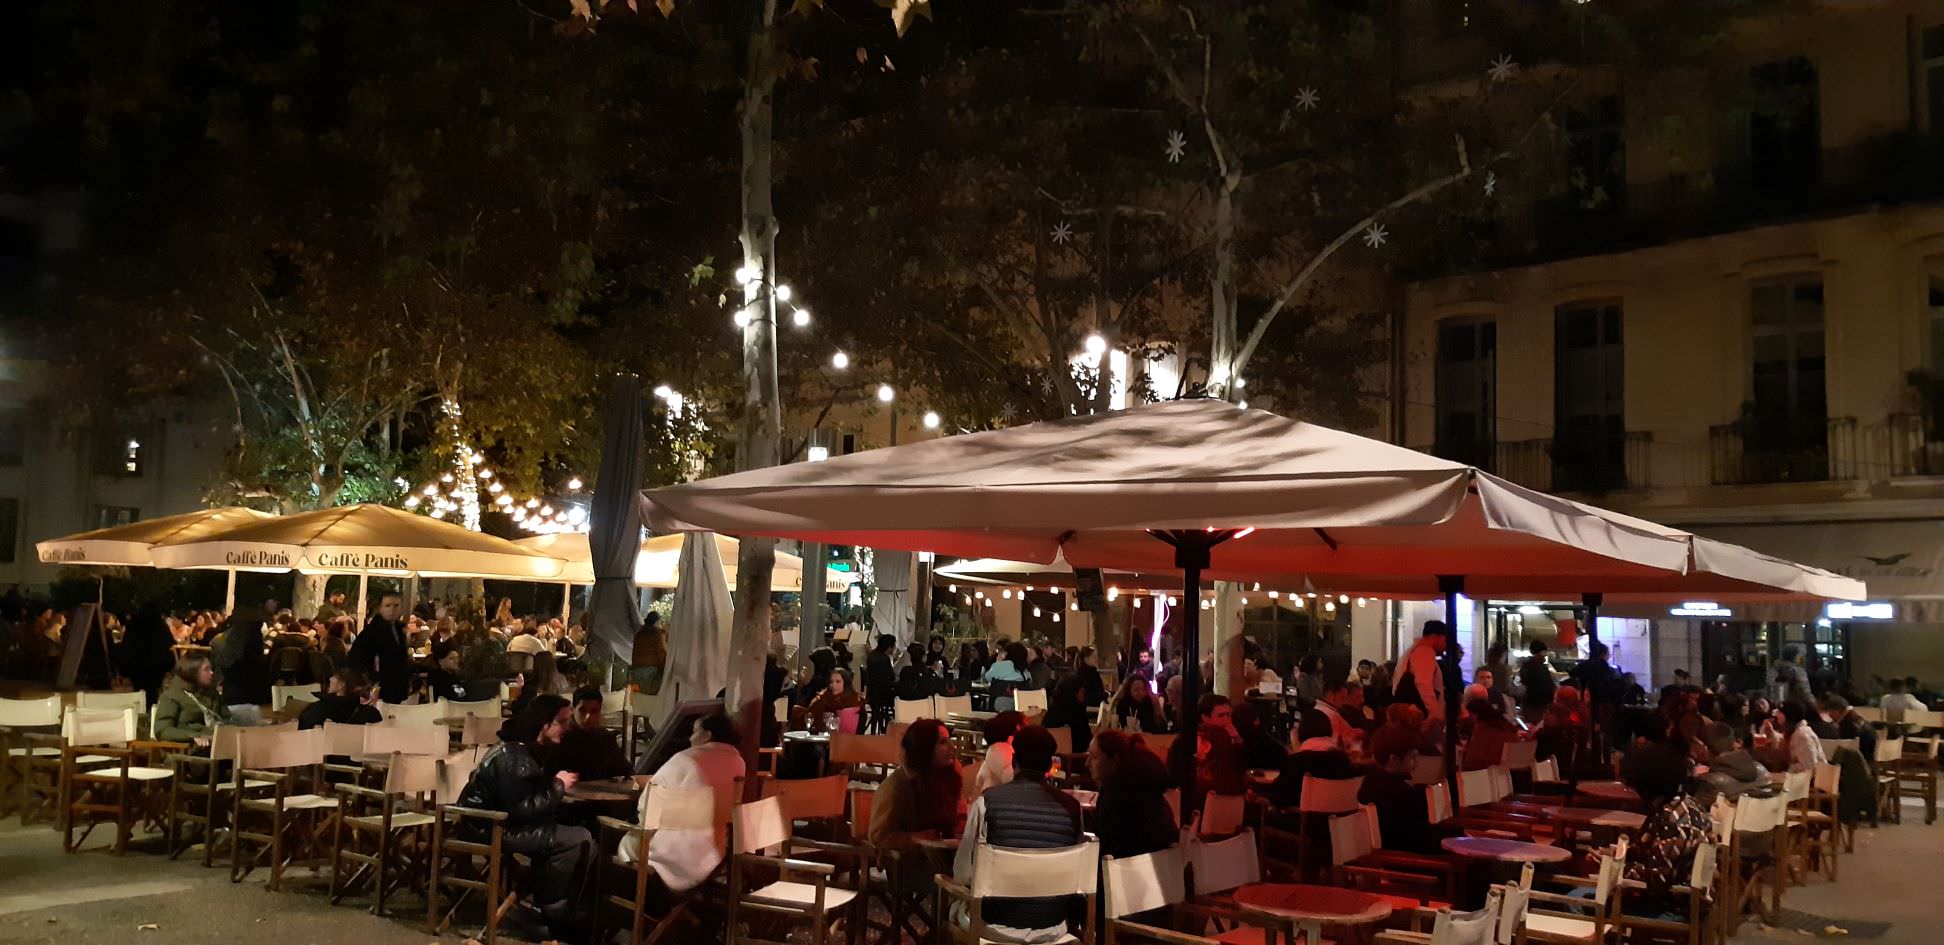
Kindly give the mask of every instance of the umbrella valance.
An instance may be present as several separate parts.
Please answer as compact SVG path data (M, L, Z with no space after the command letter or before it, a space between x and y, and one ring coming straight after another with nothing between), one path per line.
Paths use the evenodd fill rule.
M563 532L515 540L515 545L565 560L565 568L555 580L578 584L592 584L593 574L589 540L584 533ZM682 534L654 536L642 542L635 566L634 579L637 586L666 589L678 586L679 559L683 541ZM775 554L774 591L801 591L803 564L799 556L778 550ZM730 536L716 535L715 542L729 585L734 585L739 542ZM830 569L827 587L839 589L857 581L858 574Z
M1398 596L1438 595L1437 575L1463 575L1470 594L1606 593L1782 599L1863 596L1857 582L1713 542L1701 545L1685 532L1530 490L1470 467L1357 435L1217 401L1170 401L1116 412L946 438L726 476L644 492L644 517L657 530L701 530L1040 562L1063 557L1074 566L1164 572L1177 566L1175 551L1152 533L1191 529L1241 532L1214 549L1207 576L1242 580L1300 574L1318 591Z
M151 548L163 542L188 540L215 534L243 525L275 517L268 513L241 507L225 507L199 510L83 532L36 543L37 559L43 563L136 566L154 566Z
M212 568L274 572L294 570L312 574L417 575L431 577L485 577L524 580L546 580L560 575L564 562L500 538L467 530L460 526L386 506L366 504L318 510L246 524L215 534L157 545L152 553L157 566L171 568Z

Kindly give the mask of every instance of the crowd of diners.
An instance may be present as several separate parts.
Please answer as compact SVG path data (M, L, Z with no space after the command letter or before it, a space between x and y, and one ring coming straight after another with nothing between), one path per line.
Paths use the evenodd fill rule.
M1010 640L910 643L880 635L861 656L842 644L819 647L795 675L772 655L765 674L766 701L786 700L792 711L758 737L775 746L782 727L885 731L897 700L976 693L990 709L974 752L938 718L898 725L899 763L875 788L866 840L876 849L933 856L961 841L937 870L966 880L976 842L1031 849L1068 846L1091 833L1109 857L1165 850L1212 795L1251 795L1268 823L1298 820L1304 780L1362 778L1357 798L1375 809L1386 848L1433 855L1457 827L1433 819L1418 773L1420 758L1445 754L1448 628L1431 620L1402 660L1331 674L1318 659L1276 673L1252 649L1237 699L1207 693L1183 711L1180 665L1137 646L1110 692L1090 647L1031 646ZM325 658L317 699L302 709L300 725L378 722L380 702L474 696L477 683L462 674L463 646L497 647L534 658L495 745L481 759L461 797L462 805L507 813L505 848L531 857L536 907L549 932L568 939L584 931L597 839L562 800L579 781L638 773L654 786L728 788L749 775L737 725L721 712L695 720L684 749L654 771L636 772L604 717L602 689L563 671L586 646L579 628L510 615L462 633L444 619L407 615L389 594L356 634L337 613L303 622L267 602L247 616L172 618L145 608L125 624L120 643L132 678L155 699L154 737L204 746L234 705L266 702L271 654L288 646ZM1628 910L1663 911L1707 832L1712 801L1774 788L1768 772L1809 770L1825 761L1823 739L1874 737L1839 691L1812 692L1792 654L1770 673L1770 695L1675 683L1650 700L1597 642L1564 679L1552 668L1544 643L1535 643L1517 668L1495 647L1470 681L1460 680L1457 763L1465 771L1496 765L1511 743L1530 741L1569 778L1619 778L1638 792L1648 816L1627 860ZM716 832L668 829L617 851L623 861L647 860L655 881L650 901L666 905L706 880L726 855ZM1070 904L1057 900L1010 900L985 912L1000 941L1046 941L1066 926ZM667 636L653 615L637 636L630 666L636 686L656 686L666 663ZM1914 680L1894 680L1881 700L1884 706L1922 707ZM1018 692L1045 691L1044 711L1015 709ZM900 872L901 883L928 884L931 870ZM1051 730L1068 732L1065 758ZM1085 812L1075 787L1090 792Z

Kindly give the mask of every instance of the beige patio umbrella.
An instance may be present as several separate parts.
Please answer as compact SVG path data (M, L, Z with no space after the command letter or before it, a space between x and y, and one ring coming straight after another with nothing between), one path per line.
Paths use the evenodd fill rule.
M219 507L199 510L82 532L35 543L38 560L44 563L152 567L156 566L151 550L163 542L185 540L217 533L242 525L275 517L269 513L243 507ZM234 610L236 570L229 569L224 612Z
M369 576L484 577L520 580L556 579L565 565L560 559L524 548L506 539L467 530L461 526L383 505L364 504L311 511L246 524L217 533L159 544L151 551L157 566L177 568L223 568L266 572L297 571L308 574L357 574L360 578L358 620L363 624L365 589Z
M566 565L556 580L571 584L589 584L593 581L591 554L587 534L563 532L518 539L513 543L534 551L563 559ZM635 566L636 586L663 589L675 588L679 582L679 562L683 534L655 536L644 541ZM775 576L772 587L777 591L801 591L804 565L800 556L779 550L775 554ZM734 537L715 535L715 542L730 586L734 585L739 542ZM828 586L843 589L859 579L855 573L828 569Z

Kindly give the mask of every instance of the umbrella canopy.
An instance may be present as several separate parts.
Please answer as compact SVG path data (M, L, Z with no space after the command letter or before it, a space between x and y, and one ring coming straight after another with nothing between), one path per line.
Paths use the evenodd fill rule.
M683 547L684 534L655 536L641 543L634 570L634 581L637 586L664 589L677 587L679 582L678 560ZM588 538L583 534L564 532L516 540L515 544L562 559L567 563L557 580L585 585L593 580ZM803 566L800 556L777 550L773 591L801 591ZM715 535L714 541L727 581L734 587L739 542L731 536ZM859 580L856 573L829 569L829 587L840 589Z
M558 576L564 564L560 560L460 526L386 506L365 504L318 510L244 524L222 532L156 545L152 552L155 566L167 568L206 568L266 572L297 571L310 574L367 574L440 577L484 577L538 581Z
M1216 401L1179 401L861 452L812 464L790 464L648 491L643 496L645 518L656 530L704 530L1039 562L1063 557L1074 566L1163 572L1176 568L1175 550L1152 533L1233 529L1236 538L1214 547L1207 576L1241 581L1267 575L1300 575L1319 591L1428 598L1439 594L1437 575L1461 575L1471 596L1607 593L1609 598L1706 596L1717 599L1862 598L1859 582L1528 489L1470 467L1356 435Z
M38 559L44 563L138 566L155 566L150 550L160 543L189 540L222 532L235 527L275 517L268 513L241 507L225 507L199 510L79 533L36 543Z
M729 641L733 611L721 546L704 535L691 533L680 542L677 585L668 633L669 679L679 686L675 697L682 700L709 699L727 684Z
M640 378L623 372L613 379L603 433L601 466L590 517L589 553L594 587L590 596L587 624L588 637L606 642L615 656L628 657L641 620L631 582L632 566L642 531L638 504L630 500L642 484L643 408Z
M933 585L961 584L974 585L1043 587L1049 589L1072 589L1077 585L1073 568L1062 557L1048 564L990 558L963 560L933 571ZM1124 591L1178 591L1182 585L1179 571L1133 571L1106 569L1101 572L1105 585ZM1298 577L1287 575L1267 575L1249 582L1260 586L1253 589L1297 595L1307 591L1337 593L1334 588L1319 589Z

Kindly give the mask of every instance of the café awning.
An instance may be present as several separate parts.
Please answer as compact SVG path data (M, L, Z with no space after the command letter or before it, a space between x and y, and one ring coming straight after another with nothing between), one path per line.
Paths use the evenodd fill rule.
M273 518L272 514L242 507L224 507L198 510L73 534L35 543L39 562L54 564L140 566L155 566L150 550L159 544L171 541L182 541L219 533L242 525Z
M156 566L168 568L208 568L266 572L298 571L309 574L363 574L392 576L477 577L522 580L552 580L562 572L562 560L524 548L505 539L468 530L458 525L382 505L364 504L317 510L245 524L217 533L159 544L152 550Z
M1695 526L1695 532L1708 538L1744 546L1780 558L1807 563L1867 584L1871 601L1891 604L1895 621L1907 623L1944 623L1944 520L1859 521ZM1809 620L1821 615L1821 607L1812 603L1805 606L1752 606L1738 610L1737 619Z

